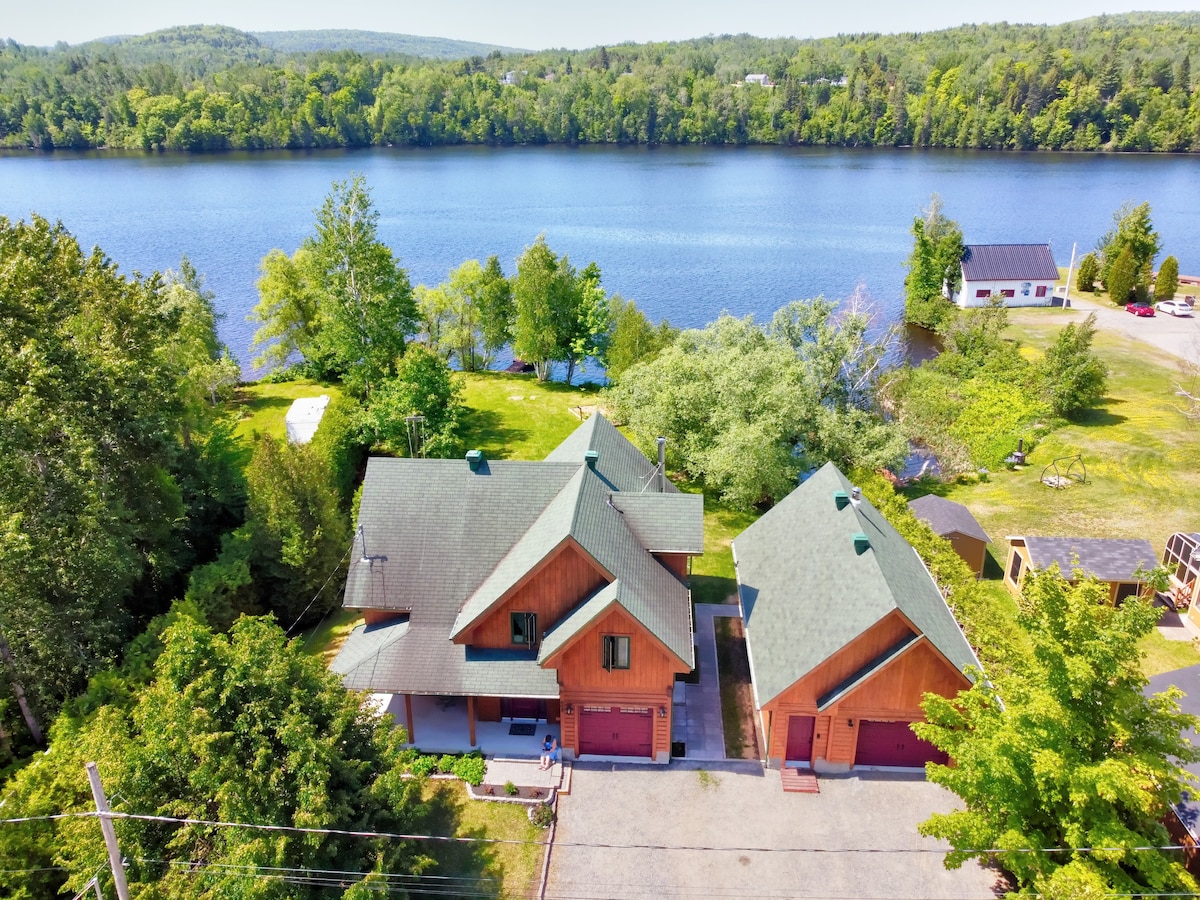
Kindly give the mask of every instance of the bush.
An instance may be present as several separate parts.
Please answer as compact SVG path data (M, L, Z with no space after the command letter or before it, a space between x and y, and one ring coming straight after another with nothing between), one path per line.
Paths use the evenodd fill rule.
M424 777L429 775L437 769L438 761L437 757L429 755L421 755L412 762L409 770L415 775Z
M367 446L362 436L360 420L362 411L358 403L348 396L339 395L332 398L325 411L311 443L313 448L326 462L344 505L350 501L367 453Z
M483 782L486 769L486 763L482 756L475 754L456 758L452 773L469 784L477 786Z
M504 786L505 791L508 796L515 796L519 794L519 788L511 781L507 781Z
M453 774L459 757L451 754L445 754L440 757L437 762L437 772L444 774Z
M533 807L529 813L529 817L531 821L535 826L543 828L549 827L555 821L555 814L553 808L548 804L543 803Z

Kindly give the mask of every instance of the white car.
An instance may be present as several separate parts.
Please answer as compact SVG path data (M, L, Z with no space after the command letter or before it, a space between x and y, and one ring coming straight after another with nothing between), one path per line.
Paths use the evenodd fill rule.
M1176 300L1164 300L1155 304L1155 309L1159 312L1169 314L1173 316L1192 316L1193 312L1192 308L1187 302Z

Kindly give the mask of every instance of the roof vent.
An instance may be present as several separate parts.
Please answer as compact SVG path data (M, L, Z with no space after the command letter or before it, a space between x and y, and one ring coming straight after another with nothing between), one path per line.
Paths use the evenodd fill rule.
M585 452L584 457L585 462L588 468L594 471L599 457L599 451L592 449Z
M483 450L471 450L466 453L466 459L472 472L478 472L483 462L484 458Z
M852 536L856 553L860 556L870 548L870 543L868 535L863 532L855 532Z
M833 495L835 500L836 508L840 510L845 508L850 502L850 498L847 492L840 490L836 490Z

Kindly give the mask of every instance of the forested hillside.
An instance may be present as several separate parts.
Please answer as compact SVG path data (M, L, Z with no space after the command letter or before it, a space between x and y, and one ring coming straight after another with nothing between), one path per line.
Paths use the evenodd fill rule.
M984 25L923 34L842 36L817 40L712 37L689 41L506 55L499 52L447 62L360 54L349 50L286 54L232 29L195 27L120 41L44 50L9 43L0 50L0 145L17 148L115 148L194 151L342 146L549 143L762 144L1196 152L1200 147L1200 99L1189 67L1200 50L1200 13L1143 13L1089 19L1057 26ZM750 73L766 74L770 84L747 84Z

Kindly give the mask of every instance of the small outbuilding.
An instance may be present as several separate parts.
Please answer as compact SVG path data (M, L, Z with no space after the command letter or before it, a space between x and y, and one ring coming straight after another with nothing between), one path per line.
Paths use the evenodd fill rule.
M972 685L968 674L980 664L924 563L909 544L832 463L827 464L735 539L733 547L755 704L765 737L767 765L809 767L818 772L843 772L855 767L914 768L948 759L937 748L917 738L909 726L924 719L921 703L926 692L951 697Z
M1176 532L1168 539L1161 562L1169 573L1168 596L1176 610L1186 614L1193 623L1200 627L1200 561L1200 533Z
M287 439L290 443L301 444L309 443L314 436L330 400L329 395L322 395L318 397L298 398L293 402L285 417Z
M981 577L987 556L986 551L990 538L967 507L961 504L933 494L929 494L909 501L909 508L918 518L927 523L936 534L950 541L955 551L975 573L977 577Z
M1178 845L1184 847L1183 860L1186 868L1194 877L1200 877L1200 798L1194 785L1185 789L1181 800L1173 805L1163 820L1172 839ZM1200 664L1164 673L1151 677L1143 692L1148 696L1165 692L1172 687L1177 687L1183 691L1183 696L1178 700L1181 712L1195 716L1200 715ZM1188 729L1185 735L1193 747L1200 743L1200 736L1195 729ZM1183 767L1200 781L1200 763L1188 763Z
M1029 570L1045 571L1055 564L1068 579L1075 571L1109 584L1109 601L1117 605L1127 597L1140 595L1147 585L1136 573L1154 568L1157 556L1149 541L1141 539L1119 539L1010 536L1004 582L1011 592L1019 594Z
M1007 244L987 245L966 245L961 264L961 286L958 290L946 293L950 300L962 308L987 306L993 297L1002 298L1004 306L1048 306L1052 304L1054 287L1059 275L1049 244Z

